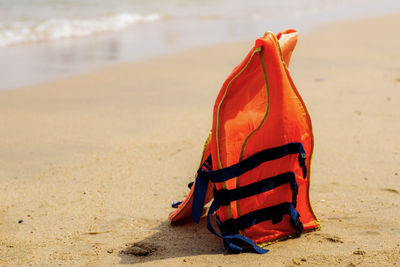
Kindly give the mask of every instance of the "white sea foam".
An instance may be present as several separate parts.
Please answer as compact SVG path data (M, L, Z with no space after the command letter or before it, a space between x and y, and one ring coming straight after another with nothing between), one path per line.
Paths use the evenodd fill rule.
M17 44L48 41L75 37L86 36L98 33L120 30L136 23L150 23L158 20L162 17L157 13L153 13L144 15L129 13L119 13L95 18L81 19L72 19L54 18L38 21L21 20L10 23L0 23L0 47L8 46Z

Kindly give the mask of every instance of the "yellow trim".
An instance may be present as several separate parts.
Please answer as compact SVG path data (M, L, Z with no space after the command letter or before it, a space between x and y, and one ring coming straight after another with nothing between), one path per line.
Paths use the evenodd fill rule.
M265 122L267 117L269 114L269 86L268 79L265 66L265 63L263 59L263 54L261 50L260 53L260 59L264 76L266 86L267 100L266 112L259 126L250 133L246 138L242 146L241 152L239 160L240 161L242 160L244 155L245 149L249 140L252 135L262 127Z
M313 129L311 120L310 115L303 100L298 91L292 79L289 71L283 59L283 58L280 45L278 40L275 34L272 33L273 36L278 49L281 61L285 71L287 77L291 85L292 89L293 90L300 101L304 110L306 114L307 121L310 128L311 142L311 148L309 160L307 165L309 169L307 173L308 182L307 185L307 199L310 210L312 214L318 225L318 227L314 230L318 230L322 227L321 226L320 222L315 213L312 207L310 200L310 194L311 166L314 149L314 140Z
M200 163L199 168L203 162L203 157L204 159L205 153L206 151L208 146L211 139L212 134L212 130L210 130L209 134L203 146L203 150L202 151Z
M299 99L305 111L307 120L310 128L311 142L311 148L310 155L307 166L308 164L307 181L308 179L307 188L307 201L311 212L319 227L315 230L320 230L321 226L320 222L315 213L312 207L310 199L310 185L311 175L310 177L311 171L311 166L314 149L314 138L312 125L310 116L305 104L298 91L294 84L286 65L284 65L285 71L289 81L291 83L292 87L293 90Z
M220 160L219 143L218 133L219 131L219 121L220 109L223 102L225 98L229 87L232 81L238 77L247 67L252 59L255 53L261 51L261 47L257 47L253 52L245 66L231 79L226 87L224 94L218 106L217 111L216 133L216 137L217 153L217 158L219 166L219 168L222 168L222 165Z
M313 215L316 222L318 226L317 228L307 230L302 232L307 232L316 231L321 229L321 225L319 220L316 215L311 205L309 194L310 192L310 181L311 165L314 147L314 138L312 125L310 116L308 111L303 100L300 95L291 77L288 69L284 61L278 39L277 39L276 35L271 32L273 36L275 42L277 45L277 49L279 53L281 62L284 68L287 77L291 85L292 89L295 93L300 101L305 111L307 119L308 124L310 128L311 140L311 148L309 160L307 165L309 169L307 175L308 180L307 189L307 199L310 210ZM257 245L262 248L269 245L279 241L294 237L291 235L287 235L289 236L284 236L270 241L258 244ZM264 36L268 33L267 31Z
M269 114L270 108L270 93L268 79L264 60L263 56L263 52L261 49L260 54L260 60L264 76L265 83L266 87L266 96L267 100L266 107L266 111L262 120L259 126L250 133L246 138L242 146L241 152L240 156L239 161L243 160L244 153L249 140L253 135L256 132L263 126ZM237 200L237 210L238 216L241 216L240 205L240 200ZM236 187L240 187L240 175L237 179Z
M261 47L257 47L259 48L255 48L248 61L244 67L230 80L225 89L224 95L223 96L219 104L218 103L217 112L216 130L215 137L216 137L217 155L218 166L221 170L222 166L222 165L220 157L219 146L219 140L218 136L219 132L219 123L220 109L223 102L226 96L229 87L233 80L234 80L246 69L253 57L255 53L261 51ZM232 214L231 207L229 204L228 209L228 217L232 219ZM223 182L223 188L226 189L226 184L227 183Z
M262 248L266 248L265 247L278 242L286 240L291 238L295 238L298 236L294 235L289 235L282 236L272 240L265 242L263 242L256 245L260 247ZM320 224L319 227L315 228L316 229L303 230L302 233L307 233L315 231L320 230Z

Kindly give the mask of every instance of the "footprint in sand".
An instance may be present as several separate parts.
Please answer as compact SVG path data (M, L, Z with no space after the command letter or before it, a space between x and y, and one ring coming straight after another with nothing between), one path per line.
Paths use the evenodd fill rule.
M389 188L382 188L379 190L389 192L397 194L399 194L399 191L395 189Z
M132 255L137 256L147 256L157 251L158 247L154 245L146 243L134 243L132 244L126 244L127 248L124 249L120 251L120 254Z
M358 249L352 252L354 253L352 254L357 255L363 256L367 253L363 250Z
M326 240L333 243L343 243L343 242L339 237L333 236L327 236L329 237L324 237L325 239Z
M362 232L363 234L368 235L380 235L381 233L377 231L373 231L370 230Z
M328 234L319 234L319 235L321 238L322 239L318 241L320 242L327 241L333 243L343 243L343 242L340 237L334 235Z

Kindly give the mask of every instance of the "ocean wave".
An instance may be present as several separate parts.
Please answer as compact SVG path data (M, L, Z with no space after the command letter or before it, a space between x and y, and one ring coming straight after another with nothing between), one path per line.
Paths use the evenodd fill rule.
M105 32L115 31L123 29L133 24L140 23L148 23L160 20L161 18L160 14L154 13L144 15L128 13L120 13L116 14L94 18L82 19L69 19L53 18L42 21L16 21L12 23L0 23L0 47L26 43L39 42L63 39L85 36Z

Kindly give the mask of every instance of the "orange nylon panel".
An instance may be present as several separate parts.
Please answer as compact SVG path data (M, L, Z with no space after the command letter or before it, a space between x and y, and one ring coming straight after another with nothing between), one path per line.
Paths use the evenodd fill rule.
M311 122L303 102L286 70L283 60L289 62L291 54L297 40L297 36L283 43L286 53L281 55L280 48L275 37L272 33L267 33L264 37L257 40L254 48L246 58L233 72L228 78L218 96L214 108L212 151L213 155L219 154L219 158L213 157L213 166L226 167L265 149L279 146L293 142L302 142L307 155L307 164L309 168L313 144ZM283 158L262 164L258 167L234 179L216 185L218 189L224 188L231 189L253 183L275 175L289 171L295 172L299 187L298 202L297 208L301 216L305 229L311 229L319 227L308 200L309 180L309 175L303 180L301 168L298 166L297 155L288 155ZM234 202L217 210L217 215L222 223L230 218L235 218L255 210L291 201L291 188L286 185L261 194ZM294 232L288 220L274 225L270 222L264 222L245 229L245 234L258 242L263 242L276 239ZM267 89L261 62L261 56L264 62L269 88ZM262 52L252 53L258 47L262 47ZM266 230L274 229L273 233L266 235ZM296 34L291 29L287 34Z
M307 155L306 164L308 168L308 174L305 180L302 175L302 170L298 165L298 155L288 155L279 159L263 163L256 168L240 176L223 183L216 183L217 190L224 188L233 189L239 186L243 186L289 171L294 172L299 186L299 192L297 198L297 208L305 230L310 230L320 227L309 203L309 186L311 157L313 150L313 137L310 117L302 100L287 70L293 50L297 42L297 31L290 29L280 33L275 37L272 33L268 33L263 37L257 40L254 47L245 58L232 72L224 83L217 97L214 108L211 140L207 147L203 161L211 152L214 170L229 166L254 154L265 149L279 146L293 142L302 142ZM233 202L228 206L221 206L216 213L222 223L231 218L235 218L256 210L276 205L283 202L290 202L292 198L292 192L289 185L285 184L267 192ZM252 239L257 243L261 243L279 239L294 233L289 221L289 216L285 215L281 222L274 224L270 221L265 221L245 229L242 233ZM187 198L169 218L173 221L182 219L191 213L193 188ZM212 183L209 183L205 204L212 198ZM266 83L262 62L264 63L267 79Z
M279 239L283 237L288 236L294 233L294 229L290 226L289 219L289 215L284 215L282 221L276 224L273 224L272 221L265 221L251 227L247 228L244 232L245 235L250 238L258 244L275 240Z

